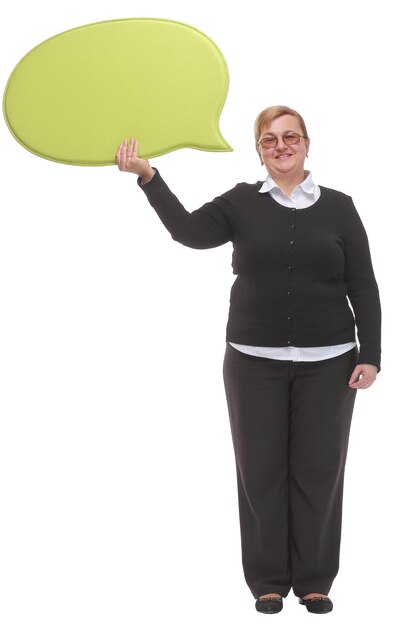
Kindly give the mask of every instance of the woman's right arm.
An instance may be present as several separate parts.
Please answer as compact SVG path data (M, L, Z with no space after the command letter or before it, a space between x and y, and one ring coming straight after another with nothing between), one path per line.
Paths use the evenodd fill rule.
M138 183L146 195L149 202L154 209L174 240L192 248L201 249L216 247L233 240L233 231L227 216L227 208L230 204L229 196L232 190L214 199L191 213L187 211L163 180L156 168L152 168L147 160L138 157L138 141L133 139L128 142L126 138L119 146L116 155L116 161L120 170L133 173L139 176Z

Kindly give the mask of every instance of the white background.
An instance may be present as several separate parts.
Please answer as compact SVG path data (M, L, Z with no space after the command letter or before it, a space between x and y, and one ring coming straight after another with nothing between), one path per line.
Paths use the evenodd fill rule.
M7 626L34 624L68 626L158 624L171 622L210 624L219 618L226 623L248 624L265 618L255 611L253 597L244 581L241 560L235 465L222 374L230 288L234 278L231 267L232 243L211 250L194 250L174 242L136 184L136 177L112 167L93 168L61 165L35 156L16 143L3 120L0 124L1 165L0 252L0 624ZM34 46L57 33L91 22L127 17L160 17L185 22L205 32L221 48L230 69L230 90L219 124L234 152L221 154L185 149L151 160L190 212L241 181L254 182L266 178L254 149L253 124L258 111L272 104L285 104L302 112L311 138L310 156L306 163L316 182L351 194L368 232L383 308L383 362L375 386L358 394L352 425L346 474L340 570L330 593L336 608L326 619L343 625L359 619L407 620L415 605L415 420L414 389L415 315L414 292L416 108L415 95L415 31L410 2L269 1L241 4L176 0L50 3L10 3L0 23L2 91L15 64ZM290 591L280 617L292 625L311 618ZM152 64L152 57L134 61Z

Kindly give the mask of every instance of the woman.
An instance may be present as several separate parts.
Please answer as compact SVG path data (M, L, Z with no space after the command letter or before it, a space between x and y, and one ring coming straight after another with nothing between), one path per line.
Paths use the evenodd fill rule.
M256 150L268 173L264 183L241 183L189 214L162 179L158 170L137 155L138 140L124 140L117 150L116 160L120 170L137 174L139 185L174 240L193 248L209 248L233 241L233 271L237 276L231 290L223 372L236 464L243 568L245 579L255 599L258 612L279 613L291 588L310 613L327 613L334 607L328 595L339 566L344 472L353 407L357 390L371 387L380 369L380 339L381 315L378 288L374 275L367 236L350 195L314 184L311 173L303 167L311 144L302 116L290 107L270 106L259 114L255 123ZM360 346L358 351L355 338L355 323Z

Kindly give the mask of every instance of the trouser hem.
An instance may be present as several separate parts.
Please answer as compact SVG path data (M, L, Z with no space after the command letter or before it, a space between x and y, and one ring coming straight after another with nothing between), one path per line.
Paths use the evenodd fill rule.
M261 596L268 594L275 593L280 595L284 598L288 596L290 589L286 588L282 588L274 587L275 588L264 589L257 591L251 589L251 591L255 599L257 599Z
M300 598L311 593L315 593L322 594L327 596L329 593L332 585L312 584L305 587L298 587L293 588L293 592L296 597Z

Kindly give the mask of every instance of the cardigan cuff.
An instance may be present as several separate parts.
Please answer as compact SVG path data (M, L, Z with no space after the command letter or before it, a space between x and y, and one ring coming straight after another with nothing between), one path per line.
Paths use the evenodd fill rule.
M159 173L157 169L158 168L152 167L153 171L154 169L155 174L152 178L151 180L146 183L143 183L141 178L139 175L137 179L137 184L142 188L146 185L150 184L154 179L156 174L160 174Z
M368 353L368 354L364 352L363 353L359 352L357 360L357 365L362 364L368 364L373 365L378 368L377 369L377 373L381 372L380 362L380 358L377 358Z

